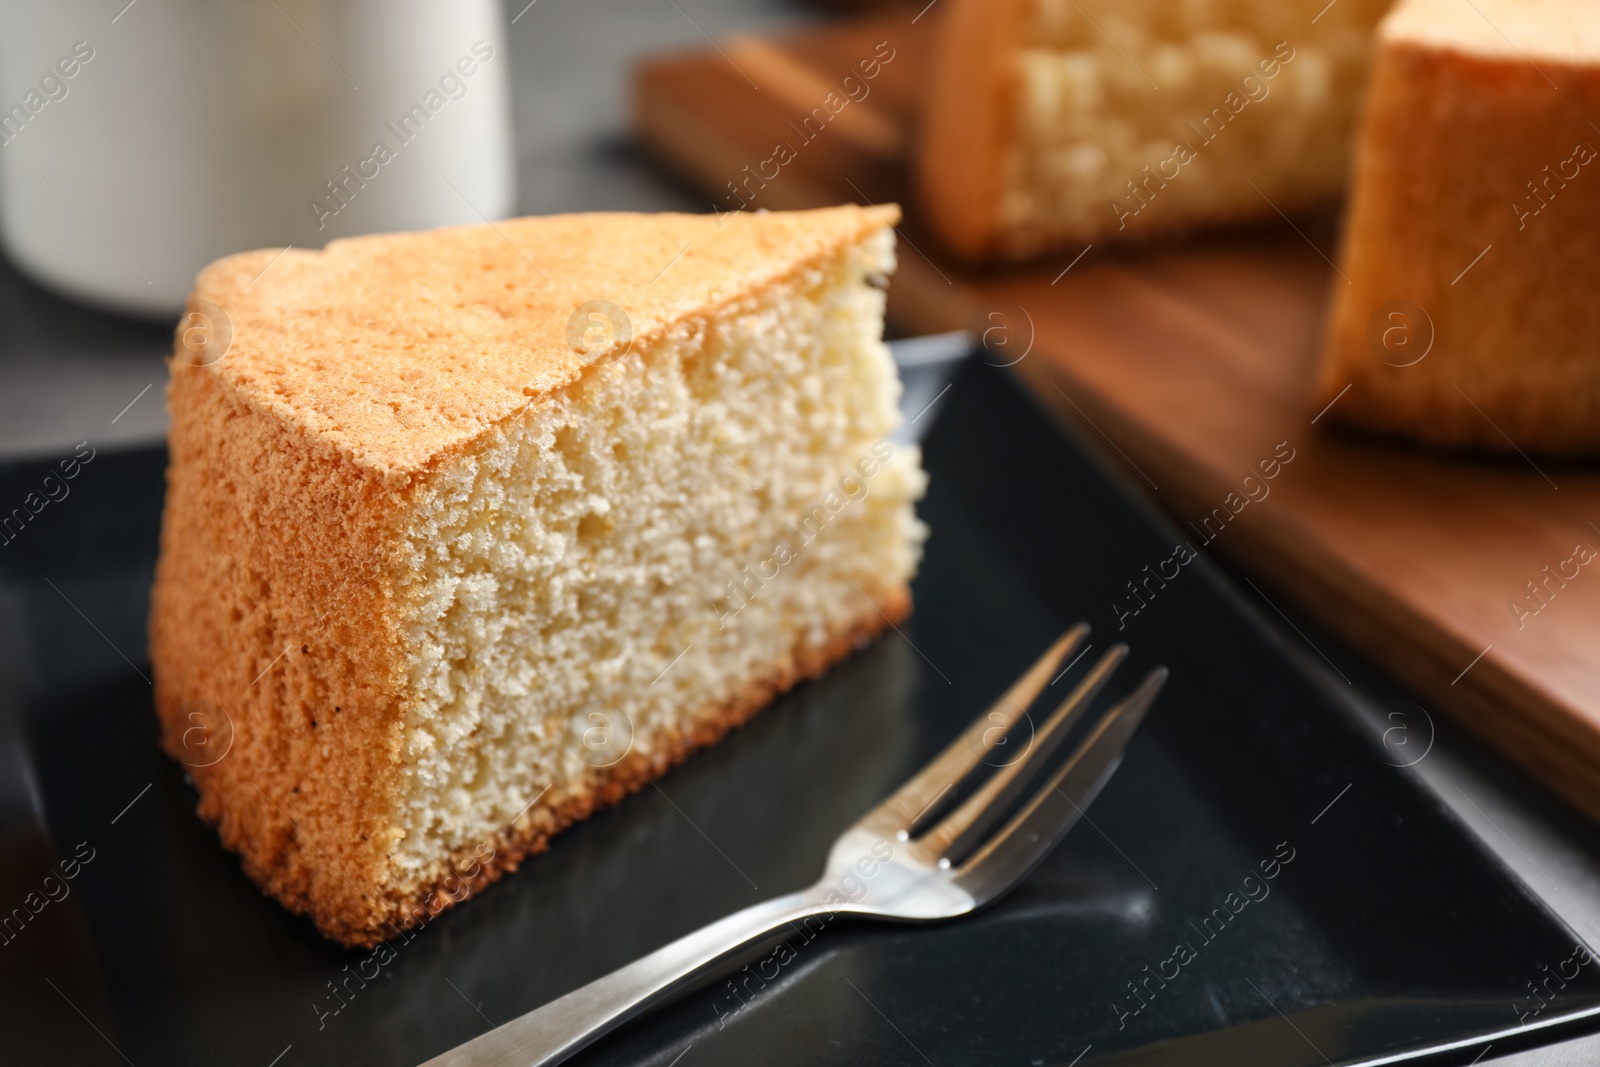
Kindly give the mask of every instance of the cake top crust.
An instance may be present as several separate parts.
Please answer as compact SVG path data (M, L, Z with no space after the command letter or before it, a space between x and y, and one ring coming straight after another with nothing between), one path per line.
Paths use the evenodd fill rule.
M1460 0L1401 0L1380 27L1380 37L1387 43L1404 43L1465 53L1486 58L1527 62L1545 60L1583 65L1600 64L1600 7L1591 0Z
M236 397L386 477L407 477L460 450L543 395L574 382L590 368L621 354L611 341L620 334L638 348L691 317L713 313L898 221L897 206L843 206L808 211L705 214L592 213L531 217L486 224L337 240L321 251L267 249L224 257L201 271L177 336L172 372L214 374Z

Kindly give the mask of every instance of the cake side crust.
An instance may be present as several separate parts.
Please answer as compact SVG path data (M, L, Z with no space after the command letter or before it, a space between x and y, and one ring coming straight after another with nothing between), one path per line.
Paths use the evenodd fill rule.
M296 869L304 860L267 870L256 865L262 857L246 856L246 869L290 910L308 916L324 935L350 947L371 947L427 924L440 913L467 900L518 867L523 860L547 850L554 835L650 784L698 750L712 745L798 683L816 677L910 614L910 590L904 588L820 644L802 644L794 650L792 667L750 684L736 697L711 714L693 716L689 728L666 735L649 755L633 751L613 766L594 773L588 783L527 812L524 818L488 841L462 848L439 864L421 884L392 891L363 912L327 909L312 897L283 895L276 887L297 884L305 875Z
M1589 296L1597 275L1590 258L1592 221L1600 216L1600 181L1591 173L1600 143L1584 116L1600 103L1600 70L1550 61L1541 65L1565 90L1554 104L1545 76L1520 59L1474 54L1386 32L1376 66L1371 104L1361 130L1351 211L1339 260L1345 279L1336 277L1314 409L1331 405L1328 422L1446 448L1572 455L1600 450L1599 308Z
M1019 80L1008 49L1020 34L1027 10L1020 0L969 2L952 3L937 31L936 46L921 119L923 131L914 163L918 199L926 209L925 215L946 248L967 261L980 262L999 255L1003 239L999 205L1004 192L1004 162L1016 138L1015 117Z
M200 794L200 816L216 825L224 846L246 857L246 869L281 899L319 897L332 909L360 909L386 870L383 797L390 793L399 757L402 690L387 546L406 499L328 448L247 408L207 369L174 361L168 395L172 418L166 500L149 626L155 704L164 751L181 763ZM296 866L295 879L277 880L270 872Z

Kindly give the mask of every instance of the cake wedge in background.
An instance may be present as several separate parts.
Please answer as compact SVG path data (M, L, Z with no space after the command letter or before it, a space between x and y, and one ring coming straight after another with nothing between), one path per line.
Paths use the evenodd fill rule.
M1334 4L1254 0L945 0L924 114L917 168L918 197L928 221L952 251L973 260L1017 260L1114 241L1140 241L1229 223L1270 218L1334 202L1345 188L1351 138L1367 77L1372 30L1391 0L1340 0Z
M172 368L168 491L151 619L151 653L165 746L180 759L196 724L227 721L232 744L222 759L189 762L206 817L261 887L342 943L371 945L422 922L515 866L561 828L637 788L905 614L923 532L912 511L923 481L915 449L887 443L898 420L896 371L881 339L885 276L893 269L892 210L841 209L727 216L577 214L335 242L322 251L253 252L218 261L201 274L189 307L212 331L181 333Z
M1582 0L1404 0L1382 25L1370 100L1361 131L1349 219L1335 294L1318 406L1332 403L1328 419L1442 445L1573 453L1600 451L1600 127L1600 7Z

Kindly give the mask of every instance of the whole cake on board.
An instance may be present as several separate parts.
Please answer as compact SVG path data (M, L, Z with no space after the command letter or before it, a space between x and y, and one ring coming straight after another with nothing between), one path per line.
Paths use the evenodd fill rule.
M847 208L724 216L577 214L334 242L322 251L253 252L222 259L200 274L172 363L169 485L151 616L151 654L165 746L191 769L204 815L264 889L341 943L375 945L490 883L571 822L635 789L905 615L923 531L912 510L924 482L915 448L888 442L899 421L896 369L881 339L885 276L893 269L892 209Z
M1600 452L1600 271L1600 126L1600 5L1584 0L1404 0L1379 27L1379 49L1357 153L1354 186L1320 387L1329 420L1442 445L1565 453Z

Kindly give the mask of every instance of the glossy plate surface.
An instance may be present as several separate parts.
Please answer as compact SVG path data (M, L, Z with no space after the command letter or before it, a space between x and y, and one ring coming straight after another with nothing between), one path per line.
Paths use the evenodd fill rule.
M414 1065L734 909L811 881L833 836L930 758L1073 620L1091 621L1096 654L1118 638L1133 645L1126 679L1164 662L1172 677L1113 780L1057 852L1006 900L972 919L920 928L836 923L628 1026L572 1061L584 1064L1038 1064L1355 1064L1409 1060L1469 1064L1492 1039L1498 1052L1597 1026L1600 967L1573 953L1578 941L1396 765L1412 757L1365 734L1339 702L1350 698L1260 623L1205 558L1169 564L1182 540L1035 406L1006 373L971 362L946 394L924 448L933 484L920 512L933 529L910 623L764 711L751 725L582 827L475 901L378 953L341 951L262 896L198 818L180 767L158 754L142 636L162 491L162 453L100 453L0 554L0 909L40 905L26 924L0 937L0 1007L7 1063ZM49 470L32 463L0 471L0 505L20 504ZM1119 633L1117 611L1148 567L1169 575ZM49 875L75 853L92 856L69 882Z

